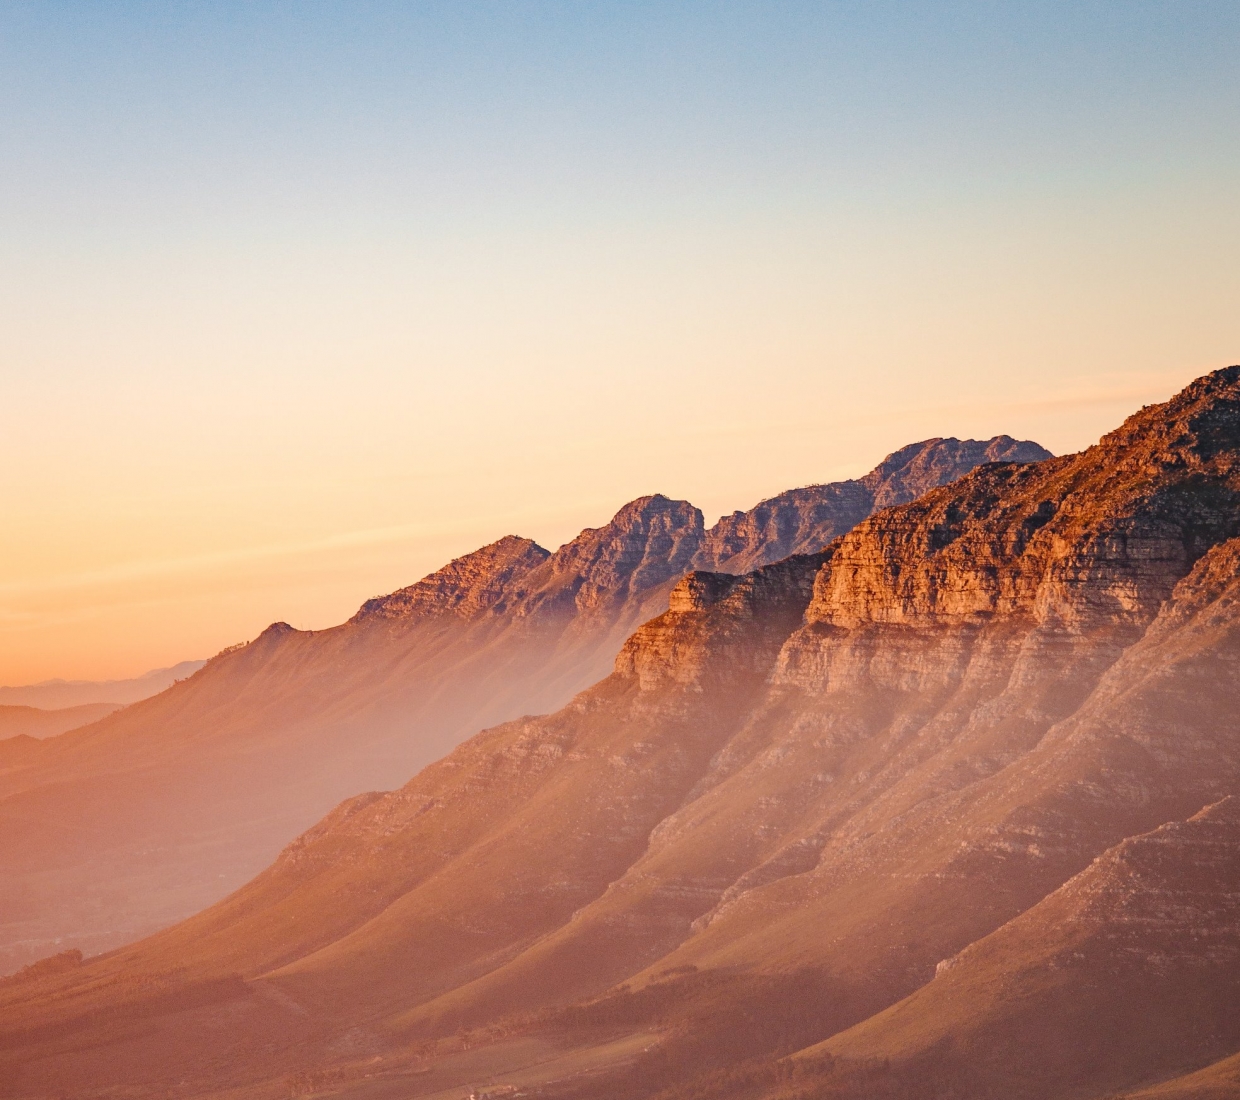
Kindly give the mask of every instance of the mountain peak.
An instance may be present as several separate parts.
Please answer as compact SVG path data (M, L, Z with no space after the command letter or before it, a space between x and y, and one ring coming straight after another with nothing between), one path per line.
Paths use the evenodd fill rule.
M354 617L353 622L381 619L400 621L428 615L451 613L468 619L500 606L518 580L547 560L549 552L531 540L510 535L457 559L412 585L387 595L368 600Z
M1152 464L1165 467L1197 466L1223 456L1227 471L1240 462L1240 364L1209 373L1196 380L1167 402L1145 407L1125 420L1121 426L1103 437L1097 446L1113 450L1118 458L1126 458L1131 468Z
M1051 453L1036 443L1003 435L984 440L937 437L907 446L889 455L870 473L859 481L872 492L874 510L912 501L929 490L955 480L982 464L999 461L1014 462L1034 462L1053 457Z
M599 528L587 528L552 554L539 572L527 578L530 595L527 600L528 611L571 605L580 611L593 610L608 602L621 601L678 577L687 571L704 535L703 513L687 501L673 500L659 493L638 498L624 505L608 523Z
M980 621L996 614L1030 614L1044 623L1142 626L1149 621L1180 579L1212 547L1240 534L1240 366L1199 379L1166 403L1145 408L1085 452L1030 466L994 465L979 470L956 484L929 492L891 513L877 513L846 535L809 611L811 620L841 624L866 620L908 623L960 619Z

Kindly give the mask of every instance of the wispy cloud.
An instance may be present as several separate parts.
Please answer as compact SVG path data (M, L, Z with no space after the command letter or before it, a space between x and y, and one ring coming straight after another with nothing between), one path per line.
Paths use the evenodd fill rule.
M445 537L465 532L467 528L460 524L410 523L338 533L314 539L236 548L170 558L133 560L98 569L0 583L0 596L11 596L58 590L86 588L152 578L206 572L233 565L282 558L321 554L344 549L404 542L420 539Z

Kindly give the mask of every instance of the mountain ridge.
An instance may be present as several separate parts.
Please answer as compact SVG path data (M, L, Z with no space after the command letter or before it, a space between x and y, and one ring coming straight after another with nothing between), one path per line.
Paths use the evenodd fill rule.
M160 669L151 670L141 676L125 680L93 681L53 679L30 685L0 687L0 705L32 706L40 709L53 710L86 705L108 704L127 705L163 691L179 680L190 676L206 663L201 660L190 660Z
M256 874L292 839L343 798L361 789L391 788L477 730L523 714L552 712L606 673L631 631L666 608L669 592L709 542L700 510L657 494L632 500L602 527L589 528L554 552L509 535L393 593L367 601L348 622L326 630L304 631L276 622L251 641L218 653L194 676L113 716L38 746L0 741L0 872L13 881L12 901L0 903L0 957L10 970L59 946L102 951L204 908ZM881 466L874 491L894 478L943 478L1011 446L1042 454L1036 444L932 439L903 449ZM782 555L784 547L756 528L746 545L749 558ZM816 552L819 537L836 530L823 506L800 540ZM829 503L835 486L823 486L819 495Z

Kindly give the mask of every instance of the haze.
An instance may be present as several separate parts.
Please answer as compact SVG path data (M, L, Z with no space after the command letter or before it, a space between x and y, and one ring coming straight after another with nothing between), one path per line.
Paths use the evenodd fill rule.
M794 485L858 475L911 439L1007 433L1070 452L1207 370L1234 361L1240 227L1240 10L1233 4L375 4L6 5L0 13L0 493L0 683L129 676L253 637L271 620L322 628L463 553L512 531L553 547L644 492L688 498L713 517Z

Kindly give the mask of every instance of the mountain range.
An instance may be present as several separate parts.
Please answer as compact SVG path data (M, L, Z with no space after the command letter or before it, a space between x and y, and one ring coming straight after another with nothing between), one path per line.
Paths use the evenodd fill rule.
M653 616L640 613L606 675L542 717L516 716L466 740L396 789L355 793L295 839L260 874L191 919L92 959L64 950L0 982L0 1077L12 1097L443 1098L528 1096L549 1100L1093 1100L1237 1096L1240 1041L1240 365L1206 375L1164 404L1145 408L1079 455L993 461L905 496L822 539L748 544L748 532L802 529L767 517L733 518L724 550L662 534L665 586ZM532 562L451 607L486 608L483 621L566 600L536 547L508 542L500 561ZM368 604L351 624L389 623L434 601L425 587ZM285 628L253 642L256 669L298 636ZM210 681L211 665L166 698Z
M122 704L110 703L90 703L58 709L43 709L30 706L0 706L0 739L20 737L40 738L53 736L91 723L119 709Z
M114 708L154 696L170 687L179 680L187 678L203 666L205 661L181 661L173 666L153 670L132 679L97 681L55 679L29 685L0 687L0 706L24 706L47 710L65 709L91 705L111 704Z
M629 503L604 527L588 530L553 553L514 535L471 553L407 588L366 602L349 622L325 631L299 631L277 622L250 643L222 652L188 678L95 724L39 743L24 737L0 741L0 954L7 971L59 949L106 950L183 918L225 896L270 863L282 847L342 799L367 788L397 786L477 730L524 714L553 711L607 673L624 640L637 625L666 609L670 588L692 567L739 571L807 549L817 550L877 508L916 495L989 461L1046 457L1040 446L1002 436L986 441L933 439L901 449L862 479L796 489L705 527L701 512L686 502L651 495Z

